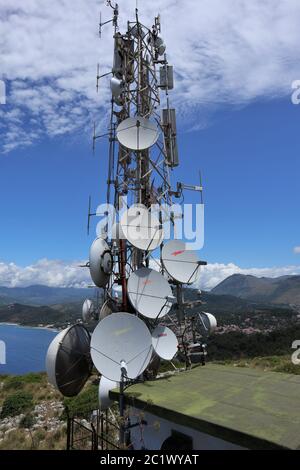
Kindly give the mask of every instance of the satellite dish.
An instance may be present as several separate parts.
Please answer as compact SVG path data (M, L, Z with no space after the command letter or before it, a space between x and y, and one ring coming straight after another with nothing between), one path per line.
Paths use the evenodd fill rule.
M99 237L100 238L95 239L91 246L90 250L89 259L89 267L91 276L93 281L97 287L105 287L109 280L112 270L113 263L111 251L107 243L103 238Z
M175 355L177 353L178 343L177 337L171 329L163 325L158 325L152 333L152 344L153 348L157 355L163 359L167 360L171 360Z
M152 355L152 339L149 331L144 322L134 315L128 313L121 312L117 313L113 313L99 322L92 335L91 342L91 354L93 362L98 371L105 377L113 381L121 382L121 367L126 367L128 378L133 379L139 376L145 370L149 363Z
M163 55L166 49L166 47L162 38L161 37L157 37L154 42L154 45L159 55Z
M166 49L166 48L165 44L160 45L157 49L158 53L160 56L163 55Z
M157 140L159 136L159 132L156 124L152 122L147 119L140 116L130 117L121 122L118 126L116 131L116 135L118 140L120 144L127 148L131 150L145 150L154 145Z
M82 317L84 322L87 322L91 320L94 308L93 303L90 299L86 299L83 304L82 311Z
M215 317L215 316L210 313L206 312L200 312L202 313L198 313L196 324L196 326L201 335L206 336L208 336L214 332L217 326L217 321Z
M127 286L128 296L132 305L139 313L148 318L156 319L162 317L168 313L172 305L171 297L173 297L170 285L164 277L157 271L144 267L143 267L133 272L129 277Z
M123 233L122 230L120 223L116 222L112 225L111 234L111 239L114 240L118 241L125 238Z
M139 26L138 26L135 24L130 30L130 32L133 36L137 38L140 33L140 35L143 39L144 38L146 34L145 30L144 30L139 23Z
M114 400L111 400L109 396L109 392L118 386L117 382L113 381L110 380L103 376L101 376L99 384L99 399L100 407L101 411L105 411L107 409L112 405L113 401Z
M197 280L200 266L198 258L195 251L189 250L186 249L186 243L182 241L178 240L171 240L163 246L162 251L162 261L165 268L168 273L172 278L181 283L192 284Z
M118 308L116 302L110 299L107 299L103 304L100 311L99 318L100 322L102 320L114 312L118 312Z
M112 77L110 81L110 86L112 94L114 98L118 98L120 96L124 89L124 82L121 80L115 77Z
M90 356L90 335L86 328L80 324L76 324L65 329L58 334L49 345L46 357L46 369L50 383L56 388L65 396L70 397L79 394L84 385L91 374L92 364Z
M124 237L134 246L142 250L150 251L155 249L160 246L164 236L163 228L156 217L144 206L135 204L130 207L123 215L121 219L120 224Z

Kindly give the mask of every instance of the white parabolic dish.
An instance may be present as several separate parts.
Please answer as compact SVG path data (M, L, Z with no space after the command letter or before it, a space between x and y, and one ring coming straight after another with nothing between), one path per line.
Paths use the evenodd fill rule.
M87 322L91 319L93 311L93 303L90 299L86 299L83 304L82 311L82 315L84 323L85 322Z
M171 288L167 280L158 272L149 268L143 267L133 272L129 277L127 286L128 296L131 303L136 310L145 317L154 319L162 317L168 313L172 305L170 298L173 298Z
M207 336L214 332L217 326L217 321L215 317L215 316L210 313L206 312L202 312L198 314L198 319L197 324L199 331L203 336Z
M101 308L99 316L99 320L101 321L112 313L118 311L117 304L112 300L108 298L103 304Z
M163 264L165 268L169 275L177 281L182 283L191 284L197 280L200 269L199 261L196 252L191 250L186 250L186 243L180 240L171 240L163 246L162 251L162 258Z
M146 368L150 361L153 352L151 335L145 323L134 315L123 312L113 313L101 321L94 330L91 340L91 354L93 362L98 371L105 377L113 381L120 382L121 376L121 363L125 362L127 370L127 376L132 379L138 377Z
M53 385L65 396L74 396L79 393L87 380L91 371L90 348L90 334L83 325L77 324L69 327L61 331L52 341L49 346L46 357L46 369L49 381Z
M164 232L162 227L157 218L142 205L135 204L130 207L123 215L121 219L120 224L124 237L134 246L142 250L150 251L155 249L160 246L164 236Z
M120 144L127 148L131 150L143 150L147 149L153 145L157 140L159 136L159 132L156 124L140 116L130 117L121 122L118 126L116 132L117 138Z
M99 384L99 400L100 408L103 412L104 411L110 407L113 402L109 397L109 392L115 388L117 387L117 382L113 381L110 380L103 376L101 376Z
M163 325L158 325L152 333L152 342L153 348L157 355L163 359L167 360L171 360L175 355L177 351L178 343L177 337L171 329Z
M95 239L90 248L89 259L89 266L91 277L93 281L97 287L105 287L109 280L112 270L112 258L110 249L106 241L102 238Z

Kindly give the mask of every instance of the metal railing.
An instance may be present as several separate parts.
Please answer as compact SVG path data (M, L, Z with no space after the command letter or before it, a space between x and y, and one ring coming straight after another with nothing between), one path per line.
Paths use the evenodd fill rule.
M108 417L108 411L92 410L90 415L91 417L88 426L82 422L79 417L71 416L66 408L67 420L67 437L66 450L78 450L82 449L91 450L103 450L120 449L118 441L119 431L119 426Z

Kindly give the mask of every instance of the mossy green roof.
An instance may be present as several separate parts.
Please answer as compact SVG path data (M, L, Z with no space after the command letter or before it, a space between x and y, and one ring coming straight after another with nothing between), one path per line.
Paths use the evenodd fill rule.
M126 402L136 407L153 413L161 417L243 446L256 449L281 448L300 449L300 376L239 367L215 365L210 364L203 367L199 367L161 379L133 385L126 390ZM111 391L111 398L118 399L118 391Z

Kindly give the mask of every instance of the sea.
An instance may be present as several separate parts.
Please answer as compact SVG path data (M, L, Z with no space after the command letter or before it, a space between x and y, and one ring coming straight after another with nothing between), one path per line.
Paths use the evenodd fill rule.
M59 331L43 328L24 327L13 324L0 323L0 375L7 374L13 374L20 375L33 372L45 371L45 362L46 354L49 344Z

